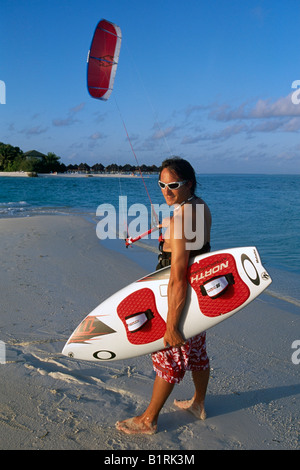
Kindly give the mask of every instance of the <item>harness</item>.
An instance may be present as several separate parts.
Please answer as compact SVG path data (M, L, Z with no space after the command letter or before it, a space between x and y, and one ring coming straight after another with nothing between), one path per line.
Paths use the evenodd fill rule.
M163 242L162 241L159 247L161 251L158 256L158 266L157 264L156 270L166 267L171 265L171 252L166 252L162 250L162 246ZM207 242L201 249L197 250L191 250L190 253L190 257L210 252L211 247L209 242Z

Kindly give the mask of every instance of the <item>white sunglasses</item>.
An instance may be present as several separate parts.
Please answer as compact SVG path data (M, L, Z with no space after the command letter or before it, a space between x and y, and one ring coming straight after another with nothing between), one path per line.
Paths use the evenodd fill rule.
M158 185L159 185L161 189L165 189L167 187L172 190L174 190L178 189L182 186L188 182L186 181L181 181L177 182L165 183L161 181L158 181Z

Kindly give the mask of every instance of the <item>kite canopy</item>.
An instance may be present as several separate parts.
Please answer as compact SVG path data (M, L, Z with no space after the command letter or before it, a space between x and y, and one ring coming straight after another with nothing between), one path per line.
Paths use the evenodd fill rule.
M90 50L88 54L87 81L88 90L91 96L96 99L107 100L112 92L120 51L121 43L121 29L114 24L102 19L97 26L93 38Z

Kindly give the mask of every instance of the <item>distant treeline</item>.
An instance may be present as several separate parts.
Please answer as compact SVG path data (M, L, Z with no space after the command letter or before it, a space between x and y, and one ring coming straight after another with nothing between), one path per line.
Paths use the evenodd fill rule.
M128 164L123 165L111 164L105 166L100 163L97 163L90 167L87 163L73 164L66 165L60 162L60 157L51 151L46 155L35 150L29 151L24 153L19 147L15 147L9 144L0 143L0 171L18 171L42 173L58 172L59 173L72 172L95 173L134 173L141 170L144 173L157 173L160 169L155 165L148 166L144 164L140 167Z

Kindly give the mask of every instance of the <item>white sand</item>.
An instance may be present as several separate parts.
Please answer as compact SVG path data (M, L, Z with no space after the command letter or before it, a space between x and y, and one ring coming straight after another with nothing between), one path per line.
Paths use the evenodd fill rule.
M97 363L72 360L61 355L62 346L80 320L102 300L128 283L144 275L146 271L124 256L103 248L96 236L95 227L83 218L68 216L38 216L28 218L0 219L1 295L0 340L6 343L6 363L0 365L0 449L62 449L69 450L91 449L115 452L122 450L173 450L180 451L208 449L299 449L299 366L292 363L292 342L300 337L298 307L265 294L231 319L208 331L207 339L212 371L206 401L207 420L199 421L188 412L179 410L173 405L173 399L191 398L193 387L188 373L181 385L177 386L162 411L158 425L158 433L152 436L127 436L115 430L115 421L140 414L147 405L150 398L154 375L150 358L146 356L121 362Z
M141 176L138 174L110 173L97 174L95 173L89 174L81 173L38 173L37 176L40 177L49 177L58 178L63 177L84 178L88 177L111 178L138 178ZM9 172L4 172L0 172L0 177L27 177L32 176L31 174L32 172L17 171ZM143 175L143 177L148 177L148 175Z
M15 171L11 172L0 172L0 177L28 177L30 172L18 171Z

